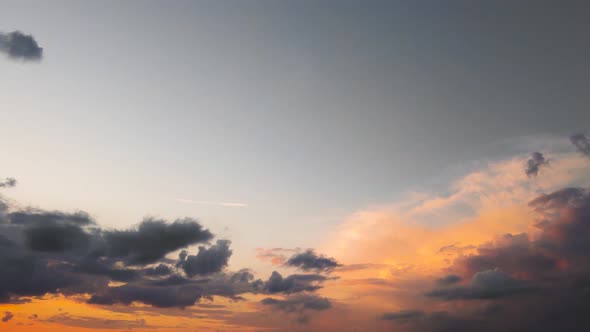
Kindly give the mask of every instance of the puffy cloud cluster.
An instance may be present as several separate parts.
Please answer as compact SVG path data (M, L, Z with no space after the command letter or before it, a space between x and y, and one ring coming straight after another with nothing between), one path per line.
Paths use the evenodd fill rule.
M5 53L9 58L20 60L30 60L35 61L41 59L43 55L43 48L40 47L35 39L32 35L26 35L19 31L15 31L8 33L0 33L0 52Z
M583 309L590 305L589 283L590 279L590 191L583 188L570 187L537 197L528 204L540 215L535 232L518 234L507 234L490 243L479 246L474 254L460 256L451 268L454 274L438 280L437 287L426 294L430 298L451 304L449 311L428 313L419 310L387 313L380 318L393 321L403 331L470 331L476 329L483 331L512 330L537 332L560 330L590 330L590 320ZM465 301L480 303L470 308L455 304Z
M330 278L317 274L293 274L285 277L274 271L267 281L256 278L248 268L233 273L225 271L232 253L230 240L217 240L211 245L214 235L196 220L189 218L178 219L171 222L150 218L145 219L135 227L124 230L102 229L91 216L84 212L66 212L14 207L0 196L0 264L3 268L0 277L0 302L19 302L47 294L89 294L88 303L104 305L141 303L161 308L192 306L203 298L212 300L215 295L235 300L243 300L242 294L251 293L288 296L281 308L299 306L289 295L296 294L303 299L312 299L312 293L320 288ZM306 304L298 309L301 313L319 307L312 304ZM4 187L13 186L17 180L10 179L3 182ZM197 253L191 254L189 246L199 245ZM305 261L301 267L306 271L309 262ZM169 256L178 251L178 260Z

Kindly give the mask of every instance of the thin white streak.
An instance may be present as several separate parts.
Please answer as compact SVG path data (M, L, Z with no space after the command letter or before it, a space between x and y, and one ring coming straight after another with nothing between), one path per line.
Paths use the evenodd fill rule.
M178 202L188 204L209 205L219 206L232 207L247 207L248 205L244 203L234 202L212 201L198 201L186 199L178 198L174 199Z

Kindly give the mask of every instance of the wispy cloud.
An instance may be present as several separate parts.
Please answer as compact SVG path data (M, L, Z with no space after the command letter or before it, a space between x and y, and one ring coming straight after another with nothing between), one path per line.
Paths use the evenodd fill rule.
M178 202L187 204L206 205L220 206L229 207L246 207L249 206L245 203L236 202L216 201L191 200L190 199L176 198L175 200Z

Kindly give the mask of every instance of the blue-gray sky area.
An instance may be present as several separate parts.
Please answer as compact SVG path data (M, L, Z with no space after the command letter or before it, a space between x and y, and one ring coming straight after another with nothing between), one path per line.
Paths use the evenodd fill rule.
M8 59L0 60L0 112L4 123L0 142L2 173L20 180L10 195L20 204L52 209L88 211L108 227L128 227L147 215L167 217L195 216L245 250L233 256L242 264L257 246L313 247L347 215L369 206L386 204L403 193L450 180L455 171L480 160L493 160L506 152L497 145L541 137L564 136L585 130L590 122L588 82L590 76L589 5L582 1L43 1L1 1L0 31L32 34L44 49L42 62L30 63Z
M308 0L124 1L0 1L0 330L14 332L146 331L271 332L399 331L404 332L589 331L590 229L590 26L588 1L479 1L475 0L335 1Z

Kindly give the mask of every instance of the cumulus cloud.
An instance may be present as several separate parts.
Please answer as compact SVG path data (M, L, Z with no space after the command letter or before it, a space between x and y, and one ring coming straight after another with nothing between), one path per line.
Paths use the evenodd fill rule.
M474 253L458 257L450 268L462 279L471 275L471 283L463 284L460 280L449 285L444 285L427 293L428 297L450 303L468 301L486 304L480 309L469 309L460 305L453 305L449 312L426 314L406 319L402 331L446 331L450 326L456 331L469 331L475 329L482 331L515 330L526 332L539 332L561 330L585 330L590 328L590 321L582 308L587 308L590 303L590 296L587 290L590 277L590 191L583 188L571 187L541 195L530 202L530 206L540 215L535 225L536 231L532 233L506 234L491 242L478 246Z
M107 255L124 259L130 263L152 263L162 258L168 253L180 249L189 245L208 241L213 238L213 234L209 230L205 229L195 220L188 218L177 220L170 224L166 224L164 220L146 219L135 229L123 231L105 231L103 237L106 245Z
M26 35L19 31L15 31L8 33L0 33L0 52L5 53L9 58L20 60L29 60L36 61L41 59L43 55L43 48L40 47L35 39L32 35Z
M24 297L34 297L49 294L61 294L65 295L90 294L90 303L106 305L138 302L157 307L186 307L194 304L203 297L221 296L236 299L243 293L261 291L263 282L259 280L255 281L253 274L245 270L230 274L222 273L231 255L230 242L226 240L218 240L213 246L201 245L196 255L181 254L181 264L173 266L173 262L167 255L194 244L206 243L213 238L213 234L194 219L186 218L169 222L147 218L136 226L126 230L106 230L101 228L90 215L83 212L70 213L12 206L0 197L0 266L4 267L0 276L0 302L19 302ZM212 276L207 279L192 279L201 275Z
M309 249L303 252L295 254L286 261L285 265L295 267L305 271L313 270L319 272L324 271L324 272L332 270L341 265L333 258L329 258L322 255L316 254L314 250Z
M545 166L549 164L549 161L545 159L543 154L539 152L533 152L530 158L531 159L528 159L526 164L525 173L528 177L532 177L537 176L541 168L541 167Z
M316 274L294 274L284 278L280 273L273 271L267 282L265 283L264 290L271 294L276 293L284 293L289 294L307 291L308 292L312 292L322 288L322 283L328 279L327 277Z
M203 275L219 272L227 265L232 252L229 247L231 242L228 240L218 240L215 245L208 247L200 246L197 255L187 255L183 253L180 260L179 265L188 276Z
M570 135L570 140L575 147L576 147L579 152L586 156L590 156L590 139L587 135L583 134L579 133L581 134L575 134L571 136Z

